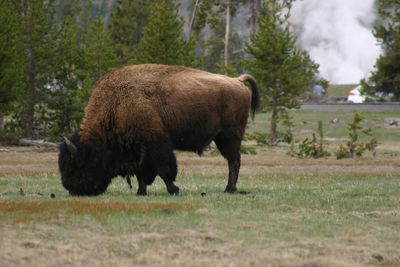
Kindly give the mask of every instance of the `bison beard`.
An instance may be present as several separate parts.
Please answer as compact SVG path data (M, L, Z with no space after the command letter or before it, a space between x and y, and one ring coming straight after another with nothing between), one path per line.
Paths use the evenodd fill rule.
M223 156L227 159L229 168L228 182L225 192L235 192L240 166L240 146L251 107L253 117L259 103L258 91L254 78L249 75L243 75L237 78L233 78L184 67L147 64L121 68L104 76L96 85L85 109L85 115L81 128L60 145L59 166L63 186L73 195L97 195L104 192L114 177L136 175L138 182L138 195L147 195L147 185L151 185L158 174L163 179L170 194L179 194L179 189L174 183L177 173L177 164L173 150L193 151L199 154L213 141ZM248 89L242 82L250 82L252 93L251 97Z

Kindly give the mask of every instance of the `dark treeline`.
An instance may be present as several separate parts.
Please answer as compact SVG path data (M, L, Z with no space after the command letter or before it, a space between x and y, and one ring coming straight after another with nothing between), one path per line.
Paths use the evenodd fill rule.
M271 139L276 139L276 126L280 118L285 117L285 109L299 106L296 98L312 85L323 81L317 78L318 66L311 60L306 52L298 49L288 21L292 0L285 1L271 0L195 0L191 1L157 0L76 1L68 0L0 0L0 140L5 140L23 137L41 137L57 139L78 129L83 117L83 110L94 85L104 74L124 65L147 63L183 65L234 76L247 71L256 77L260 84L264 107L271 111ZM236 18L240 13L241 22Z

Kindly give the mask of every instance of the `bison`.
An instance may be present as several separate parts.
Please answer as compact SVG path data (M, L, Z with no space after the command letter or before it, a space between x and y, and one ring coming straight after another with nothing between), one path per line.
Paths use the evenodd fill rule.
M137 195L147 195L146 187L152 183L157 175L162 178L170 194L179 194L179 189L174 183L177 173L177 165L174 150L192 151L200 154L213 140L221 154L228 160L229 172L228 183L224 192L235 192L240 166L240 147L250 109L253 117L259 103L259 95L255 79L247 74L234 78L185 67L150 64L123 67L107 74L99 80L93 90L85 110L83 121L79 130L60 144L59 163L62 185L73 195L97 195L104 192L114 177L136 175L138 183ZM252 95L243 82L247 81L251 85Z

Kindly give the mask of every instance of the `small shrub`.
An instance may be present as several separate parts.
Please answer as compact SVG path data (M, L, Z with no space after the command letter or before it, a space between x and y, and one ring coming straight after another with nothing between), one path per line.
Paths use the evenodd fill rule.
M240 152L243 154L250 154L254 155L256 154L256 150L255 147L251 146L242 145L240 149Z
M242 144L240 148L241 155L242 154L250 154L254 155L256 154L256 150L255 147L251 146L244 145ZM219 150L215 147L213 147L209 149L210 153L212 156L216 156L221 155Z
M244 140L246 141L251 140L255 140L257 143L257 145L268 145L273 146L280 142L290 144L293 140L293 136L292 129L294 125L292 121L290 116L288 115L287 111L285 111L281 113L280 119L282 119L282 126L285 126L285 129L282 131L277 131L276 136L277 134L276 139L274 143L271 142L271 140L270 133L265 133L256 131L251 134L245 134Z
M291 117L289 115L287 111L281 115L283 120L282 123L282 125L286 127L285 131L281 132L278 131L278 141L287 143L289 144L293 142L294 138L293 134L292 129L294 126L294 124Z
M19 140L22 136L22 131L20 127L18 127L18 125L12 121L10 122L5 123L4 128L4 129L0 131L0 144L7 145L15 145L19 144Z
M268 143L269 135L267 133L257 132L257 131L251 134L245 134L245 136L244 140L246 141L250 140L254 140L256 141L258 145L267 145Z
M347 148L346 148L341 144L340 143L339 150L335 152L335 155L337 159L351 158L350 152L349 152Z
M366 150L371 151L375 154L375 150L378 144L377 140L372 135L372 130L369 128L363 128L360 124L364 118L356 112L352 122L348 124L349 136L349 140L346 144L346 146L340 145L339 150L335 154L337 159L350 158L361 157ZM372 137L369 142L365 143L359 141L360 134L364 134L364 135Z
M330 155L330 153L325 150L324 147L324 139L323 126L322 121L318 121L318 132L317 130L318 138L314 132L311 139L307 138L306 138L297 145L297 147L293 142L288 153L288 155L299 158L317 158L326 157Z
M258 146L259 145L275 145L270 143L270 135L267 133L257 132L255 132L251 134L246 134L244 139L245 141L252 140L256 141ZM288 130L284 132L278 132L277 135L277 142L290 143L291 143L293 139L293 135L291 131L289 130Z

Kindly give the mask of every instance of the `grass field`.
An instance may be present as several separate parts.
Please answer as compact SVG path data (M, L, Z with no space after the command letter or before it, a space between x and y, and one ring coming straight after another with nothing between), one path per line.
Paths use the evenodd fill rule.
M179 170L177 184L181 189L181 195L174 197L168 195L160 178L148 189L149 195L143 198L131 193L124 179L116 178L105 194L98 197L71 197L61 186L57 169L57 151L17 147L10 147L6 152L0 152L0 266L53 266L57 265L94 266L243 266L400 266L400 141L396 135L396 129L382 126L388 118L397 118L395 113L364 113L366 120L381 136L377 157L367 154L363 159L337 160L333 157L315 160L290 158L286 155L287 147L257 147L257 155L243 155L241 172L238 187L250 194L228 194L222 193L227 181L227 163L219 156L215 156L208 152L200 158L194 154L177 152ZM315 119L330 120L332 116L341 117L335 127L327 129L327 136L333 139L328 146L332 151L346 135L346 130L335 129L346 125L346 120L353 114L301 111L292 114L301 123L295 127L295 135L304 135L316 125ZM259 114L255 123L250 125L249 131L260 130L267 121L266 114Z
M348 92L356 87L359 84L343 84L341 85L330 85L327 90L328 97L329 96L348 96Z
M342 141L349 136L348 135L347 125L353 120L354 112L344 111L323 111L296 110L288 112L294 125L293 132L296 139L302 139L310 135L317 130L319 119L323 122L325 136L332 141ZM382 112L358 112L364 119L360 125L366 128L371 128L375 137L379 140L392 141L400 141L400 114L398 111L386 111ZM254 123L250 123L249 126L248 132L252 132L256 131L265 132L269 125L270 117L270 113L259 113ZM399 126L390 125L390 121L398 121ZM336 123L330 122L334 119L336 119ZM279 129L283 130L282 125Z

